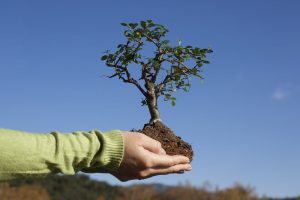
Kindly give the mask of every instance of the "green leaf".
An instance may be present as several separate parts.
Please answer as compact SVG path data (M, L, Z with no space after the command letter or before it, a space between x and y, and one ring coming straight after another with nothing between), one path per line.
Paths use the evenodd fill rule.
M140 32L139 31L135 31L133 34L135 38L139 39L139 41L142 37Z
M200 52L200 48L197 47L193 49L193 53L194 53L198 55Z
M127 23L121 23L122 26L127 26Z
M171 102L172 106L175 106L176 105L175 101L173 101Z
M130 28L135 29L136 28L138 24L134 23L131 23L129 24Z
M171 42L168 40L164 40L160 43L163 45L166 45Z
M107 59L107 55L105 55L101 57L101 60L106 60Z
M141 21L140 23L142 27L142 28L146 29L147 25L145 21Z
M129 31L127 29L126 32L125 30L123 34L127 37L129 35Z
M207 53L207 49L203 48L205 49L201 49L200 52L200 53L204 54Z

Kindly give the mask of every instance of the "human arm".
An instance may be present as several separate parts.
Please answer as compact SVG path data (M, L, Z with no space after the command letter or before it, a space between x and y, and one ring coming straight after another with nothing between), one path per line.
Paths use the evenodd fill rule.
M81 132L76 132L64 134L57 132L52 132L49 134L37 134L5 129L0 129L0 180L7 180L20 178L37 177L44 177L50 174L63 173L63 174L72 175L79 171L86 169L95 169L99 172L116 171L118 168L122 159L124 147L122 132L118 130L111 131L104 134L99 131Z
M111 173L121 181L125 181L133 179L142 179L161 174L177 173L191 169L188 158L181 156L167 156L161 147L160 143L140 133L124 132L116 130L104 134L98 131L82 132L76 132L64 134L57 132L53 132L49 134L36 134L4 129L0 129L0 180L7 180L19 178L38 177L44 177L50 174L61 173L71 175L79 171L90 173L97 173L102 172Z

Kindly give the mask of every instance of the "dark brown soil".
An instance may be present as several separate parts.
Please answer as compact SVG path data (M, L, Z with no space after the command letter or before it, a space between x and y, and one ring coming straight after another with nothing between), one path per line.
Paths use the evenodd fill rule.
M139 131L152 138L160 142L161 142L162 146L168 155L183 155L187 157L192 161L193 157L193 151L191 145L181 139L181 137L176 136L170 128L169 128L161 122L157 121L157 122L150 124L145 124L144 129Z

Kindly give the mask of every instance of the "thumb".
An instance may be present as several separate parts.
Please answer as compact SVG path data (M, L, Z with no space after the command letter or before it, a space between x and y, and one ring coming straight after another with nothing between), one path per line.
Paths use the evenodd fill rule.
M160 142L149 137L143 134L141 134L142 136L141 144L140 145L145 149L153 153L158 154L164 155L166 154L165 150L161 147L161 143Z

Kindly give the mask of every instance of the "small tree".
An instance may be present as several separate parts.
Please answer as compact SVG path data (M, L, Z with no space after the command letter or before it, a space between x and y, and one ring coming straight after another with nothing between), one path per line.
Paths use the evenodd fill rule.
M138 23L121 23L122 26L126 27L124 34L127 40L126 43L120 44L117 47L117 51L111 53L107 50L101 59L105 61L107 66L114 69L114 74L107 77L111 78L116 77L126 83L134 84L143 95L142 106L147 105L151 116L150 123L161 121L160 114L158 108L158 98L163 95L165 101L170 101L174 107L176 99L173 94L178 90L183 90L188 92L191 86L190 81L190 77L194 76L202 79L201 73L203 64L207 64L210 62L206 58L206 54L213 52L210 48L202 48L190 46L183 46L179 40L178 45L172 47L169 40L163 39L169 30L162 25L153 23L152 19ZM140 71L138 77L139 78L134 78L132 73L129 69L129 66L133 67L135 65L139 66ZM151 57L147 56L152 48Z

